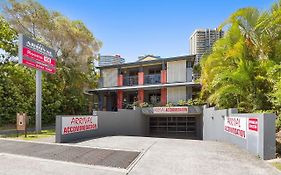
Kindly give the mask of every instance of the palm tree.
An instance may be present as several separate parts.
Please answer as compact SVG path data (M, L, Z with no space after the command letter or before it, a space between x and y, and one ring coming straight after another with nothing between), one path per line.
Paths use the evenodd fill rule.
M250 112L259 109L265 109L265 105L269 103L266 95L271 89L267 87L269 83L266 77L267 72L263 69L269 65L270 60L269 57L270 49L269 38L262 27L267 19L267 15L254 8L243 8L232 14L220 27L228 27L225 37L217 41L214 46L211 54L204 58L201 63L202 69L201 82L203 86L201 96L201 98L205 98L208 102L219 107L237 107L246 112Z

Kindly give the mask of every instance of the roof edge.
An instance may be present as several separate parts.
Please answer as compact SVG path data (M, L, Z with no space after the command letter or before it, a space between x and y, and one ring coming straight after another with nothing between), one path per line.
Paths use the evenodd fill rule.
M137 65L144 65L153 63L157 63L165 61L167 62L168 61L173 61L187 59L192 59L192 61L195 61L196 55L194 54L190 54L192 55L185 55L173 57L163 58L155 60L147 61L138 61L126 63L116 65L100 66L95 67L100 69L113 68L126 66Z

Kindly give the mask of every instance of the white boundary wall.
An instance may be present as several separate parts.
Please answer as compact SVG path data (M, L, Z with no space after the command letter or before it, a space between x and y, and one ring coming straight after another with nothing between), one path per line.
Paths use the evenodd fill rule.
M203 110L203 140L210 140L227 142L233 144L237 145L243 148L248 150L252 154L256 155L265 160L275 158L276 147L275 142L275 122L276 116L273 114L238 114L237 109L231 109L217 110L214 108L206 108L206 105Z
M82 128L83 130L79 129L79 132L75 130L73 131L70 129L71 132L67 134L63 134L65 126L72 126L71 121L74 117L78 118L85 117L90 117L88 116L56 116L56 143L68 142L72 142L77 140L81 140L89 138L117 135L126 135L139 136L143 136L147 135L148 127L148 118L142 115L141 109L133 110L126 110L124 109L117 112L103 111L97 111L94 117L90 121L86 120L85 122L78 122L77 126L78 125L86 125L90 124L90 128L86 129ZM66 125L63 123L64 118L70 118L66 121L71 124ZM91 124L95 124L95 127L91 127Z

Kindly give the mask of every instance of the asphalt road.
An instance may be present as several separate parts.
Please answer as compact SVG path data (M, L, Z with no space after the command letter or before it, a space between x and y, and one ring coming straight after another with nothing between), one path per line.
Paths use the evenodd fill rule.
M101 149L95 148L64 145L54 144L37 143L20 141L10 140L0 140L0 152L3 153L13 154L32 157L46 159L77 163L89 165L98 165L108 167L122 168L125 169L132 163L139 154L139 152L128 151L107 149Z

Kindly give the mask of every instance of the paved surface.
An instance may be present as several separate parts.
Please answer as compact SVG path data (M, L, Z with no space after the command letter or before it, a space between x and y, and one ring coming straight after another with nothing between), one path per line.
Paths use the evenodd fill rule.
M55 136L47 136L49 137L37 138L33 138L32 140L28 140L31 141L37 142L50 143L55 143ZM27 141L23 138L19 137L13 137L11 138L6 138L10 140ZM4 136L3 138L5 138Z
M142 151L144 153L142 157L129 172L130 175L153 175L157 174L162 175L170 175L174 174L181 175L196 175L200 174L211 175L238 175L276 175L280 173L277 170L264 161L263 161L236 146L225 143L208 141L160 138L144 137L116 136L111 137L107 137L95 139L79 143L79 145L83 145L95 147L102 147L119 149L134 150Z
M46 159L57 160L71 162L86 164L91 165L99 165L103 166L121 168L126 169L131 163L139 154L139 152L126 151L103 149L89 148L85 147L71 146L66 146L55 144L49 144L26 142L18 141L0 140L0 152L5 153L21 155L41 158Z
M137 150L142 152L140 156L126 169L79 164L60 161L56 161L49 159L41 159L23 156L6 154L0 154L0 174L5 174L9 175L16 174L25 174L32 175L38 174L42 175L53 174L84 174L105 175L109 174L116 175L123 175L127 174L132 175L175 175L196 175L200 174L207 175L238 175L276 175L281 173L266 162L233 145L218 142L190 140L158 138L140 137L114 136L95 139L77 144L72 144L80 147L85 146L97 148L108 148L118 150L136 151ZM1 153L2 148L0 148Z
M79 145L88 146L98 148L118 149L124 150L137 151L143 152L160 139L161 138L146 137L126 136L110 136L106 137L98 138L82 142L78 143L75 144Z
M57 161L45 159L41 159L29 157L7 154L0 153L0 174L3 175L126 175L126 169L109 168L96 166L89 166L81 164L69 163L70 162Z
M223 143L216 142L202 141L172 140L164 140L160 139L150 148L130 173L130 175L141 175L144 171L146 175L158 174L165 175L169 175L173 174L182 175L188 174L189 175L210 175L208 174L215 175L276 175L280 173L264 161L257 158L242 150L235 146Z

